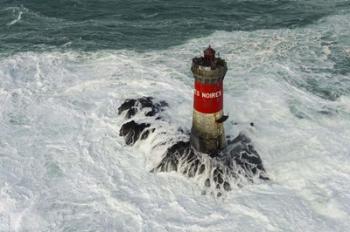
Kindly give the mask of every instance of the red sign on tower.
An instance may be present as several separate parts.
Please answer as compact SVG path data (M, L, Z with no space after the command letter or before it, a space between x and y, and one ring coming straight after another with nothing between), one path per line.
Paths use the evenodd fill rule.
M215 83L209 83L211 84L205 83L206 84L199 82L201 81L195 81L194 100L194 109L202 113L215 113L223 109L223 82L222 80Z

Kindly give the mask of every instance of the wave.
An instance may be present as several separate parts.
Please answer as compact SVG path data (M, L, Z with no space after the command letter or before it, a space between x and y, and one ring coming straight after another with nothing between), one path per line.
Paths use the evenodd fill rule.
M23 12L24 11L20 11L18 14L17 18L8 23L7 26L11 26L17 23L21 20Z
M217 5L209 1L197 1L190 4L185 1L172 2L154 1L150 3L125 1L125 2L105 0L100 2L90 1L73 1L51 2L44 5L36 1L24 1L21 8L28 9L21 23L21 27L0 28L1 32L6 33L7 37L0 37L0 42L7 47L0 52L27 51L36 51L61 47L64 43L73 42L68 48L86 51L94 51L102 49L135 49L139 51L149 51L155 49L165 49L182 44L193 38L204 37L216 31L245 31L289 29L307 27L331 15L349 13L349 6L346 1L286 1L282 2L276 1L221 1ZM0 23L7 24L13 20L13 14L0 14ZM0 9L16 8L11 3L6 3Z

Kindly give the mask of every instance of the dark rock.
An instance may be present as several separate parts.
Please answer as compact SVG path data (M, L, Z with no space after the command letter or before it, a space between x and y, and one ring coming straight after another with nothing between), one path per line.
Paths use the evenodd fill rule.
M237 144L242 143L247 144L251 142L251 141L248 137L241 133L237 136L237 137L230 141L227 141L228 144Z
M224 191L230 191L231 187L225 178L234 178L232 179L244 178L251 182L256 176L263 180L270 180L267 176L260 157L256 150L254 148L249 138L243 134L239 134L237 137L230 141L228 141L228 145L225 150L218 154L213 154L204 159L209 159L209 162L215 165L210 165L213 170L210 175L215 185L214 185L216 189L221 189L222 185ZM183 168L182 174L191 177L203 174L206 167L202 162L200 156L203 154L194 151L189 142L180 141L168 148L166 154L161 162L156 169L158 171L167 171L178 170L180 165ZM208 178L205 182L205 186L209 188L210 186L210 181Z
M155 130L155 128L151 128L153 129L147 130L143 133L142 132L141 139L142 140L144 140L148 138L149 134L154 132Z
M128 99L124 101L120 107L119 105L118 111L119 116L122 112L123 112L130 109L135 106L136 100L134 99Z
M259 178L264 179L268 179L265 169L264 169L262 161L259 155L251 143L251 141L248 137L241 133L233 140L228 142L229 146L225 149L229 151L229 155L226 161L230 161L234 160L236 165L243 169L245 177L249 179L253 179L254 175L259 175Z
M173 170L177 171L178 169L179 160L186 156L187 156L192 162L191 157L193 157L193 151L190 147L190 145L189 141L185 142L184 141L180 141L175 144L169 148L168 148L166 153L163 159L160 164L156 167L156 170L164 172L165 171L173 171Z
M249 181L253 182L254 177L257 176L263 180L269 180L267 176L260 157L254 148L249 138L243 134L239 134L236 138L228 142L227 148L219 154L212 154L212 156L206 156L210 159L209 162L215 164L210 175L215 185L216 191L230 191L231 187L229 183L223 179L230 178L236 179L241 178L245 178ZM191 177L203 174L206 168L205 164L201 162L201 154L194 151L189 142L179 141L169 148L160 164L154 169L157 171L178 171L180 165L182 168L182 174ZM210 181L208 177L205 182L204 185L209 188L210 186Z
M190 166L190 167L187 174L189 177L194 177L196 175L198 167L199 167L200 162L197 158Z
M223 177L222 179L221 175L218 175L217 179L218 177L218 183L221 184L223 183Z
M223 185L225 191L230 191L231 189L231 187L229 183L225 181Z
M153 107L154 106L153 101L153 97L143 97L136 100L140 103L142 108L151 107Z
M203 164L201 164L198 174L200 175L201 174L205 171L205 165Z
M205 181L205 186L209 188L210 186L210 181L208 177Z
M129 119L130 118L134 116L138 111L143 109L145 108L149 108L149 110L145 112L145 116L150 117L154 116L160 112L164 110L165 107L168 107L168 103L164 102L166 101L161 101L157 103L154 103L152 97L140 97L142 98L134 99L129 99L125 100L123 104L118 108L118 113L119 115L126 111L126 113L125 117Z
M125 141L127 145L132 145L139 139L141 134L144 130L146 128L150 127L150 124L146 123L137 123L133 120L122 125L122 126L119 133L120 136L124 136L125 137ZM146 139L148 136L149 132L148 131L146 135L142 135L142 139Z
M168 107L169 106L167 102L163 100L159 102L159 103L163 110L164 107Z

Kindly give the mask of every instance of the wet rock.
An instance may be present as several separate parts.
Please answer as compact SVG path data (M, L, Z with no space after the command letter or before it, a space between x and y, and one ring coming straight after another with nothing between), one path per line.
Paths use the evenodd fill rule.
M219 176L218 174L217 180L218 178L218 183L221 184L223 183L223 179L220 174Z
M205 186L209 188L210 186L210 179L208 177L205 181Z
M225 191L230 191L231 189L231 187L229 183L225 181L223 185Z
M250 139L243 134L239 134L236 138L228 142L228 146L223 151L218 154L212 154L209 156L202 157L204 154L194 151L189 142L179 141L168 149L162 161L155 170L163 172L166 171L178 171L181 165L182 169L181 173L189 177L193 177L196 175L202 175L206 168L210 168L212 172L205 181L204 185L209 188L210 186L210 179L213 181L216 191L231 191L231 186L227 180L228 179L235 179L244 178L253 183L256 176L262 180L268 180L261 158L253 146ZM205 165L206 162L208 166Z
M265 180L268 179L265 169L264 169L262 161L259 155L252 145L251 141L248 137L241 133L233 140L228 142L229 146L225 149L230 152L226 157L226 159L233 160L235 161L234 164L239 166L243 171L245 177L251 180L257 175L261 179Z
M138 112L138 101L135 99L127 99L118 109L118 115L122 114L125 110L126 111L125 118L129 119L133 116Z
M190 177L194 177L196 175L198 167L199 167L200 162L197 158L194 162L193 161L191 165L190 163L190 169L189 167L187 175Z
M155 131L155 128L152 128L152 129L144 131L141 136L141 140L143 140L147 139L149 135Z
M200 164L202 165L200 166L198 174L201 175L205 170L205 165L204 164Z
M165 107L168 107L168 103L164 101L157 102L153 102L153 98L151 97L140 97L142 98L134 99L126 99L118 109L118 114L120 115L124 112L126 111L125 116L128 120L141 110L146 109L145 114L146 117L150 117L154 116L160 112L164 110ZM162 117L158 116L159 120Z
M185 157L187 155L190 159L192 156L190 155L193 155L193 151L190 146L190 142L188 141L180 141L168 148L166 153L160 164L156 167L156 170L163 172L168 171L177 171L178 169L179 161Z
M150 124L146 123L137 123L133 120L122 125L122 126L119 133L120 136L124 136L126 144L129 145L133 145L140 137L140 136L145 129L146 128L150 127ZM146 139L148 136L149 135L149 131L142 135L142 139Z

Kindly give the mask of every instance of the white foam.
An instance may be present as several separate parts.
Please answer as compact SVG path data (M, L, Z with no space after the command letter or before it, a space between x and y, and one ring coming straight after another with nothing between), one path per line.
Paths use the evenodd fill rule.
M19 11L16 19L12 20L11 22L7 23L7 26L11 26L17 23L21 20L23 13L23 11Z

